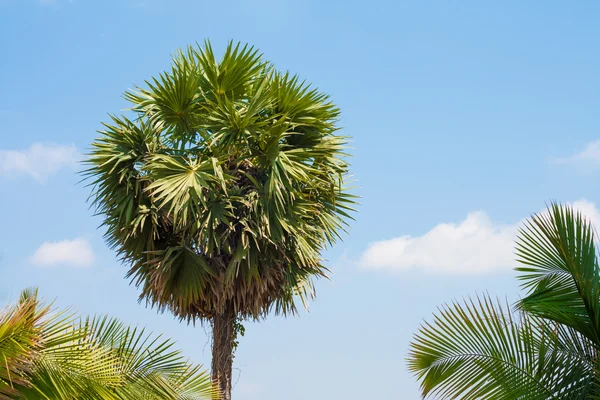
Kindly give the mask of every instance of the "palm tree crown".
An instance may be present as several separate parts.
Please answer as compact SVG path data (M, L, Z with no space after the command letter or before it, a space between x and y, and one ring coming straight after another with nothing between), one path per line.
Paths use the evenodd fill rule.
M337 238L352 203L344 182L349 168L344 158L345 138L334 134L339 111L324 95L287 73L278 72L251 47L229 44L223 57L218 62L208 41L204 48L190 48L174 56L171 70L147 82L147 88L127 92L124 97L132 103L135 120L115 116L92 146L87 173L95 186L93 196L98 212L104 216L108 241L131 266L129 275L142 289L142 298L185 319L205 319L230 307L243 317L262 317L273 307L280 313L294 312L293 294L310 295L312 290L311 278L326 275L320 251Z
M171 69L146 83L147 87L124 93L131 103L134 119L115 116L92 146L86 173L93 187L92 199L107 228L106 239L130 266L128 276L141 290L140 299L190 322L209 320L213 327L213 379L218 380L227 400L231 389L231 369L236 320L246 318L260 319L271 312L286 314L296 312L295 299L299 297L304 304L314 295L313 279L327 274L320 252L336 241L347 223L354 201L347 187L346 138L336 134L339 111L329 98L295 76L277 71L252 47L230 44L219 61L208 42L203 48L189 48L176 54Z

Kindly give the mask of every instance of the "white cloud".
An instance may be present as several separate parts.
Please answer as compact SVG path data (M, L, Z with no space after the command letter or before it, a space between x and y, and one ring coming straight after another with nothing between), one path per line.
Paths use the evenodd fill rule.
M39 181L43 181L51 175L56 173L62 168L75 166L80 157L79 153L74 145L63 145L34 143L28 149L20 150L0 150L0 176L9 176L28 175Z
M31 258L31 261L34 265L42 267L48 267L61 265L65 265L73 267L90 267L94 261L94 253L88 240L81 238L77 238L72 240L66 240L54 242L44 242L35 252Z
M361 265L366 268L377 270L389 270L398 271L416 269L434 272L459 273L479 273L497 270L511 269L516 265L514 253L514 241L521 222L507 225L493 223L484 211L469 213L466 218L458 223L440 223L422 236L413 236L407 235L371 243L361 257ZM580 200L570 204L579 210L600 229L600 213L594 204L586 200Z
M472 212L462 221L457 224L453 223L441 223L422 236L415 237L407 235L377 242L371 244L363 255L361 260L363 265L375 269L383 269L402 270L414 268L436 271L459 272L471 272L510 267L514 265L512 252L514 236L517 228L513 225L503 226L494 225L484 211Z
M560 158L556 160L559 163L563 163L578 164L587 165L600 166L600 140L596 140L587 144L585 148L580 152L568 157L564 158Z

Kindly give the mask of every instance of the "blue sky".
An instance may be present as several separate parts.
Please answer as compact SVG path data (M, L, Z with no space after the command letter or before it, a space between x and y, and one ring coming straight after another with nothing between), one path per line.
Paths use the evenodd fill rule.
M333 280L318 282L318 298L300 318L273 317L259 324L249 324L235 359L236 400L323 399L418 399L418 386L406 369L404 359L411 336L441 303L485 291L514 300L519 294L512 269L511 242L519 222L551 200L571 202L599 222L600 134L600 54L598 50L600 2L520 1L491 2L471 1L318 1L234 0L227 2L135 0L0 0L0 210L0 302L8 302L24 287L38 285L43 296L86 313L107 313L172 337L193 360L210 365L210 349L205 328L187 326L138 304L136 291L123 277L126 270L104 244L99 218L93 217L86 201L89 190L79 182L75 161L85 152L109 112L118 113L127 106L120 93L168 67L171 55L177 48L209 38L218 50L231 38L255 45L280 69L290 69L329 94L341 106L343 133L353 136L353 169L362 199L359 213L346 240L326 253Z

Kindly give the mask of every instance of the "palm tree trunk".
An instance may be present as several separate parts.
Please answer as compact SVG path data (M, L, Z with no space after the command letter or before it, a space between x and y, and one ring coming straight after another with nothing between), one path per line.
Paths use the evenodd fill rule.
M212 378L214 382L218 382L219 387L222 393L223 400L231 400L231 394L232 384L231 379L232 375L232 371L234 332L234 324L236 316L231 308L226 308L223 313L215 314L213 318L213 332L212 355Z

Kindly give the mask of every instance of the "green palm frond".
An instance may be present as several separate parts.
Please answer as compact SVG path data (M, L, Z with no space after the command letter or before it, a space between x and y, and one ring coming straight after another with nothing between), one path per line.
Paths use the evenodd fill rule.
M521 301L520 305L524 310L572 327L596 343L600 343L600 274L596 252L593 228L590 223L584 216L568 207L553 204L546 213L534 216L521 231L517 243L517 255L523 266L516 268L520 273L519 277L523 282L523 287L528 290L528 296Z
M208 85L202 89L212 92L217 97L225 96L230 99L244 99L248 86L253 84L260 76L268 66L257 49L247 45L229 43L220 61L217 61L210 42L206 41L204 47L190 48L190 52L194 54L197 61L202 68L202 72Z
M56 312L38 300L36 291L24 291L19 303L8 308L0 314L0 353L2 357L0 368L0 399L88 400L136 400L140 399L157 400L162 399L182 400L219 399L217 390L212 384L207 373L184 359L179 351L173 349L173 342L124 325L116 320L105 317L80 320L74 313L67 311Z
M195 212L190 207L201 206L206 203L206 197L202 190L209 186L209 182L217 175L214 170L219 168L214 159L208 159L202 160L183 157L155 154L149 158L145 167L147 174L146 178L150 183L146 189L152 198L152 202L159 208L165 208L172 216L176 225L186 225L188 221L188 216Z
M42 348L42 336L36 327L48 309L37 309L37 304L30 291L24 291L20 307L8 307L0 312L0 399L10 399L19 397L19 388L31 385L25 377L33 371L32 357Z
M425 324L413 340L408 358L409 367L421 382L423 397L433 396L440 399L532 400L565 399L582 399L592 390L594 363L569 342L573 333L569 331L557 333L556 326L525 314L511 315L509 307L496 303L486 296L476 300L443 308L431 324ZM579 337L582 346L591 347L586 339Z
M495 306L487 297L481 301L444 308L431 324L426 324L415 338L409 356L409 366L421 382L423 395L438 395L442 398L475 399L600 399L600 275L596 252L594 232L590 222L580 213L567 206L552 204L546 212L533 216L519 232L515 251L522 266L517 268L522 285L528 295L516 304L517 315L513 317L507 307Z
M209 375L198 366L193 366L182 356L180 351L173 349L174 342L148 333L143 329L132 328L125 325L117 320L105 317L84 320L83 325L91 340L110 351L118 359L119 374L128 378L122 387L117 390L118 398L141 399L212 399L216 394L215 389L211 383Z

